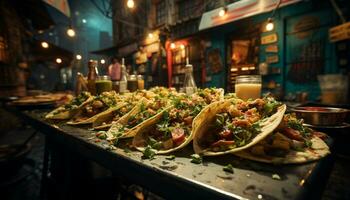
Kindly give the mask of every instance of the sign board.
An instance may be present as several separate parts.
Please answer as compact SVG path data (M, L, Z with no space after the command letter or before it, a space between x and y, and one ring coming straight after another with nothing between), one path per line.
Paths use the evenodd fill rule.
M337 26L334 27L329 30L329 38L331 42L335 42L343 40L350 39L350 22L348 22L341 25Z
M280 0L240 0L228 5L226 15L220 17L219 13L222 8L218 8L204 13L202 16L199 27L199 30L202 30L210 28L231 22L259 14L271 11L276 8L276 7ZM280 7L286 6L295 3L303 0L281 0Z
M278 63L279 59L278 55L274 55L272 56L267 56L266 58L266 62L270 64L273 63Z
M277 53L278 51L278 46L275 44L270 45L266 46L265 51L265 52L270 53Z
M271 34L264 36L261 37L261 44L263 45L265 44L269 44L277 42L278 38L276 33L272 33L274 34Z

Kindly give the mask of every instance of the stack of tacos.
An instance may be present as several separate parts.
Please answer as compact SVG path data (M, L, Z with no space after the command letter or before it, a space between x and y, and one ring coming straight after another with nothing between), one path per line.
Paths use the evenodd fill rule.
M141 152L151 148L156 154L164 154L179 150L187 145L193 140L193 146L195 153L204 156L214 156L232 153L240 157L256 161L271 163L301 163L319 159L330 153L327 144L322 140L325 135L303 126L303 121L290 114L285 114L287 106L270 97L261 98L245 101L237 98L233 92L225 95L223 90L214 88L199 89L192 95L187 95L174 90L161 87L156 87L149 90L140 90L132 93L118 94L114 92L105 92L98 96L92 96L88 93L84 92L69 103L54 110L46 115L46 119L53 119L70 120L66 123L71 125L88 124L95 130L107 130L102 132L97 132L96 136L103 134L101 139L105 139L114 145L118 145L116 141L125 138L131 138L133 147Z

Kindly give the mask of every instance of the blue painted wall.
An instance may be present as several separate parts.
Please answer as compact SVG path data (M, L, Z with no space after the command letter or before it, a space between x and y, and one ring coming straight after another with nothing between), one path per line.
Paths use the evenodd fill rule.
M285 94L299 92L309 92L309 100L316 100L320 94L320 90L317 82L315 82L304 84L297 84L290 81L283 74L287 75L290 66L287 65L287 61L291 59L294 53L298 53L299 49L288 50L287 48L292 44L296 42L308 42L306 41L297 41L294 37L286 36L286 32L292 29L292 25L296 23L292 20L297 20L304 15L309 14L320 16L322 28L316 31L316 37L321 37L325 38L324 54L327 58L324 65L324 73L336 73L340 70L337 68L334 44L329 43L325 34L328 34L328 28L335 25L336 16L333 10L327 5L321 5L316 1L305 1L281 8L276 13L274 17L275 27L273 31L261 34L261 36L267 35L275 32L278 36L278 40L277 45L279 50L278 55L279 59L279 63L270 64L271 67L276 67L281 68L281 75L264 76L263 80L265 83L272 79L283 86L285 86ZM233 22L219 27L213 28L206 33L209 37L212 45L211 48L220 48L221 54L225 68L222 73L212 75L212 80L206 83L206 87L223 87L224 89L227 81L226 56L226 40L232 32L238 31L235 25L239 22ZM271 13L264 13L244 20L251 21L254 23L258 23L265 22L271 15ZM266 53L265 49L267 45L261 45L260 47L259 62L264 62L267 55L272 55L275 53Z

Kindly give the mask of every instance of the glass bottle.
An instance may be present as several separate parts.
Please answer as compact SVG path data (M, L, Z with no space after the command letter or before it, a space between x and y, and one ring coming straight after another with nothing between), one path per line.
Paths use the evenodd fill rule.
M126 69L125 63L124 62L124 58L122 59L121 72L122 72L121 77L119 84L119 91L120 93L124 93L127 92L127 87L128 77L127 79L128 75Z
M87 79L87 83L88 91L93 95L97 94L96 93L95 81L96 81L98 75L98 71L97 66L98 62L95 60L89 60L88 65L88 70L89 68Z
M187 94L190 95L194 93L197 89L196 84L193 77L193 66L191 64L187 64L185 67L185 75L183 87L183 91Z

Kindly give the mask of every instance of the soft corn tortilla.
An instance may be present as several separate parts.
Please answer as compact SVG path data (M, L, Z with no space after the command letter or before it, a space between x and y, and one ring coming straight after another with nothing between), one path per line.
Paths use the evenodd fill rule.
M233 99L226 100L215 102L203 109L201 113L197 116L198 120L196 122L193 126L194 136L193 140L193 144L194 150L196 154L200 154L206 156L213 156L226 154L240 151L248 148L254 145L265 138L268 135L273 132L275 128L279 125L282 119L286 109L286 105L281 105L277 110L277 112L260 123L261 127L261 133L254 137L250 142L243 146L224 151L216 152L210 150L205 148L206 147L201 146L201 142L206 136L206 134L211 134L207 132L210 125L212 124L216 114L223 112L231 105L232 101L240 101Z
M108 124L103 124L103 123L112 119L113 117L113 112L123 108L123 107L127 106L127 103L122 103L120 106L109 109L109 112L104 112L99 115L95 120L92 125L94 131L95 130L103 130L108 128L112 126L113 123L118 123L119 121L122 117L120 118L116 121ZM124 116L128 114L131 110L124 115Z
M309 162L321 159L322 158L331 153L330 152L328 145L321 139L317 137L313 137L311 140L312 144L311 148L307 148L302 151L296 151L291 149L285 157L276 157L267 155L263 156L253 155L255 154L250 153L249 149L248 149L234 153L235 155L246 159L265 163L284 164L297 164Z
M71 118L79 112L85 105L93 100L93 98L91 95L88 99L79 106L76 108L69 110L66 109L64 105L59 107L48 113L45 117L45 119L65 120L67 120ZM58 114L55 114L56 113Z
M73 121L68 121L67 124L72 125L77 125L90 124L92 123L101 116L104 115L105 115L112 112L113 110L118 109L119 109L124 106L124 104L120 104L114 107L111 107L106 110L91 117L85 120L77 122ZM75 115L78 119L80 114L81 116L82 110L78 110L80 111Z

